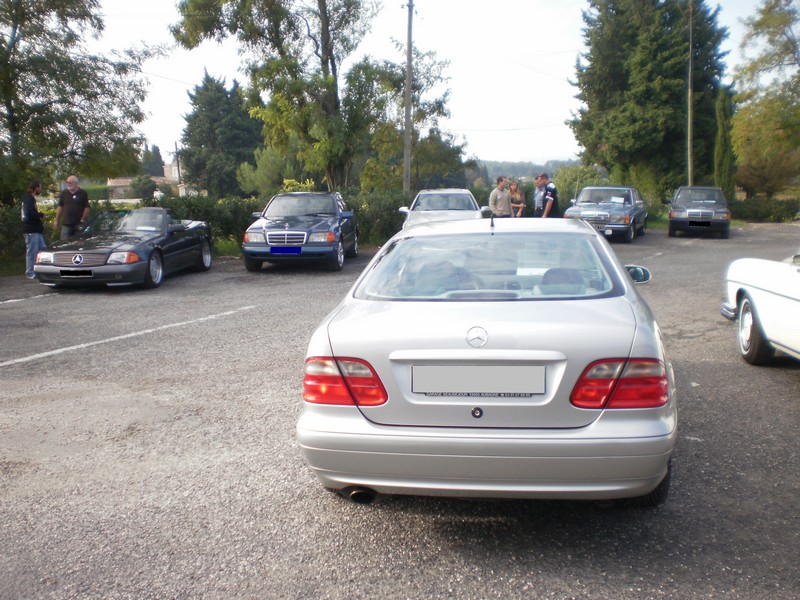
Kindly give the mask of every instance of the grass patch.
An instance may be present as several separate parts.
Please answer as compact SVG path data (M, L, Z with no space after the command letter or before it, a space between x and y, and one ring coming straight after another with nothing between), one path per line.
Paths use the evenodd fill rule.
M213 253L215 257L226 256L237 256L241 255L241 250L238 238L230 237L228 238L223 238L214 240L213 245Z

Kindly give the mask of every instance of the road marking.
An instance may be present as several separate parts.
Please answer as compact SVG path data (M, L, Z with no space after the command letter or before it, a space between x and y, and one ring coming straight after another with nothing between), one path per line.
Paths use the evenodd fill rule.
M48 293L22 298L17 298L5 300L0 301L0 304L20 302L27 300L45 297L52 297L55 295L51 292L52 293Z
M230 316L238 313L256 308L255 306L245 306L233 310L215 314L191 320L163 325L158 327L135 332L96 341L62 348L2 362L0 362L0 368L3 367L31 361L98 345L110 343L153 333L177 327L192 325L226 316Z

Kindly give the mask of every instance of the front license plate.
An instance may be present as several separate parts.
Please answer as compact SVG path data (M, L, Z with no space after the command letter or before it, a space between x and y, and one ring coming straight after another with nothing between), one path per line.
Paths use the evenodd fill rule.
M544 366L412 366L412 391L430 396L497 397L527 397L546 393L545 378L546 370Z
M273 254L301 254L301 247L286 247L274 246L276 247L271 247L270 252Z

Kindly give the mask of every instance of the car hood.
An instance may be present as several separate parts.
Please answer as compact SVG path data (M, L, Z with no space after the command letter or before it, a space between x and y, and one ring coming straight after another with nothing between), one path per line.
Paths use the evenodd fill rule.
M409 212L403 227L405 228L410 226L438 221L465 220L468 219L479 219L483 217L480 211L456 210L443 210L441 211L415 211Z
M728 210L727 206L723 204L709 203L700 201L698 202L682 202L673 202L671 206L677 209L694 209L717 210Z
M266 231L282 230L327 231L337 220L336 215L308 215L304 216L294 216L275 218L260 218L250 226L250 229L262 229Z
M333 356L363 358L375 368L390 398L383 406L360 408L370 421L386 425L506 428L571 428L589 426L603 411L578 409L568 402L572 389L585 368L596 359L629 357L637 331L637 318L647 317L634 309L626 297L593 300L488 302L392 302L349 300L326 323ZM444 387L432 393L420 380L437 381ZM472 337L487 338L483 346ZM480 408L481 417L474 416L475 409Z
M80 234L70 239L56 242L50 245L51 250L57 252L78 252L101 251L129 250L161 235L159 232L148 233L116 232L100 232L92 234Z

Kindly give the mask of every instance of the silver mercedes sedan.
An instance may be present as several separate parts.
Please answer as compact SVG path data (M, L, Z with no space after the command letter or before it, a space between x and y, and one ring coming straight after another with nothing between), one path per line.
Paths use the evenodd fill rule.
M382 494L426 495L464 497L601 500L629 498L631 503L650 506L664 502L669 490L671 456L678 435L674 377L652 311L634 287L650 279L650 271L638 265L622 266L604 236L582 221L561 219L488 219L426 223L399 232L380 249L340 304L326 317L310 339L304 370L304 405L296 428L301 453L324 487L363 504Z

